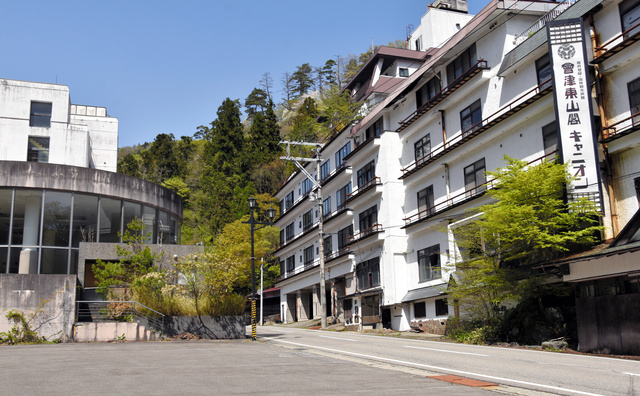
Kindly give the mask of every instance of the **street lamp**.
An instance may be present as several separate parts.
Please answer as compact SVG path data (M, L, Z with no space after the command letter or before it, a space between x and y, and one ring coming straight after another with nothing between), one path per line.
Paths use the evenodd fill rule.
M250 219L242 224L250 224L251 240L251 275L252 283L251 306L252 341L257 341L256 328L256 322L255 279L255 264L254 241L254 232L264 227L273 225L273 220L275 217L276 211L272 207L265 212L270 222L259 222L254 219L254 211L257 206L257 200L253 197L249 197L248 202L250 210ZM261 227L256 228L256 225L260 225Z

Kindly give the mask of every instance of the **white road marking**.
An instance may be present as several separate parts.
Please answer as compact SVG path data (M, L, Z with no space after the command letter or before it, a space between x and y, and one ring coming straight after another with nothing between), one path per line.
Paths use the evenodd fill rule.
M623 374L633 376L640 376L640 374L625 372L621 373Z
M533 386L546 389L563 392L567 392L589 396L605 396L599 394L591 393L565 388L553 386L518 380L481 374L459 370L405 361L351 352L329 348L310 345L276 339L271 339L274 341L293 345L339 353L365 358L389 362L406 365L431 369L437 371L441 371L475 377L479 377L497 381L508 382L523 385Z
M346 341L357 342L357 340L344 338L335 337L327 336L320 336L318 337L333 339L337 340Z
M434 351L458 354L459 354L478 356L488 357L489 355L473 353L455 351L440 349L430 348L411 346L405 346L405 348L409 348Z

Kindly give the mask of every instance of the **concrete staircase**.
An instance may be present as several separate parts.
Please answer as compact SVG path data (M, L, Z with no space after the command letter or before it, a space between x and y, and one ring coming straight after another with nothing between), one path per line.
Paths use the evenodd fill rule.
M78 322L74 324L73 335L73 342L107 342L116 340L137 341L154 341L160 339L160 335L156 332L146 328L146 326L136 322Z

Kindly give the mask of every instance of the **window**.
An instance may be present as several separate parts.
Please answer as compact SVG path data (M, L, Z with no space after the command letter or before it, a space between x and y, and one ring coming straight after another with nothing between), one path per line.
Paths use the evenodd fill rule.
M338 231L338 249L341 250L346 247L347 247L349 241L348 238L349 237L353 235L353 225L350 225Z
M399 76L402 77L409 77L409 72L408 68L401 68L403 67L399 68Z
M309 211L303 214L303 230L305 231L309 229L313 224L313 214L312 210L309 210Z
M335 163L336 168L341 166L344 162L344 158L351 152L350 143L351 142L347 142L342 148L338 150L335 155L336 159L336 165Z
M27 162L33 162L48 163L49 149L49 137L38 137L30 136L28 139Z
M311 180L307 178L302 183L302 191L301 193L303 196L306 195L312 190L313 184Z
M330 174L330 159L329 159L323 163L321 167L321 181L326 179Z
M328 198L323 201L322 209L323 211L323 216L326 216L330 214L332 209L331 206L331 197L329 196Z
M413 304L414 306L414 318L426 318L426 303L424 302L417 302Z
M635 115L640 113L640 77L628 83L628 92L630 105L631 115ZM640 121L640 117L634 117L633 122L634 125Z
M32 127L40 127L49 128L51 125L52 103L35 102L31 102L30 119L29 125Z
M380 284L380 276L379 261L379 257L369 260L363 262L357 265L356 269L356 273L358 285L358 289L362 290L381 285Z
M473 66L477 63L476 46L473 44L450 63L447 66L447 82L449 85L461 76Z
M421 214L420 217L427 215L429 215L433 213L434 202L434 198L433 185L431 185L417 193L417 198L418 212ZM428 210L428 212L424 212Z
M287 241L291 240L294 236L294 224L293 222L288 225L287 225L285 229L285 233L286 241Z
M535 61L536 68L537 78L538 85L541 85L543 82L548 81L545 85L540 88L545 89L551 85L552 83L551 79L552 75L552 69L550 63L550 58L548 54L547 54Z
M285 274L286 272L286 261L282 260L284 261L280 261L280 274L281 276Z
M417 108L421 107L438 94L441 92L441 87L440 74L430 80L419 89L416 92L416 96Z
M373 226L377 224L377 205L370 208L359 214L359 229L361 233L370 233Z
M475 163L464 168L465 190L469 192L471 190L482 185L486 182L485 169L485 158L477 161ZM475 193L482 191L487 187L483 185L483 188L475 191Z
M295 255L289 256L291 257L286 258L286 272L289 273L294 272L295 266Z
M282 229L280 231L280 245L284 245L285 241L286 241L285 238L285 231L286 230Z
M419 281L422 282L434 279L440 278L441 274L439 244L419 251L418 252Z
M544 150L545 155L549 155L554 152L558 150L558 139L557 126L555 121L542 127L543 140Z
M430 138L430 134L427 134L414 144L414 150L415 160L417 164L423 162L426 156L430 154L431 149Z
M638 202L639 206L640 204L640 178L635 178L634 180L634 184L636 195Z
M435 300L435 306L436 316L446 316L449 314L448 309L447 300L445 299L437 299L439 300Z
M479 98L477 101L476 101L468 107L462 110L460 114L461 125L461 129L465 137L467 133L472 132L475 126L479 127L479 124L482 120L481 102Z
M331 255L332 253L332 236L330 235L328 236L326 236L323 241L324 245L323 246L325 256Z
M369 127L366 129L365 136L365 140L367 140L371 138L379 137L382 132L383 126L383 117L382 117L377 120Z
M415 41L415 49L416 51L420 51L422 48L422 42L421 37L418 37Z
M351 183L348 183L348 184L344 186L336 192L337 202L337 210L341 210L346 204L346 199L347 201L348 196L351 192Z
M373 160L367 164L357 172L358 189L360 188L372 180L375 176L375 160Z
M307 265L313 262L314 258L314 249L313 245L310 246L304 249L304 264Z
M640 1L636 0L625 0L620 3L619 7L621 18L622 28L623 32L628 31L624 36L625 39L639 32L640 32L640 27L632 28L640 23Z
M290 193L286 195L284 199L280 202L281 208L281 213L283 213L289 208L293 205L293 196L294 194L292 190Z

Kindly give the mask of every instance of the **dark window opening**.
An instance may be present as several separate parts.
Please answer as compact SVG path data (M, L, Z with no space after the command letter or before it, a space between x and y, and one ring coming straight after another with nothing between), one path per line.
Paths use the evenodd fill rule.
M624 36L625 39L639 32L640 32L640 27L633 27L640 23L640 1L636 0L625 0L620 3L619 7L621 19L622 29L623 32L627 32Z
M544 148L545 155L549 155L554 152L558 150L558 135L556 122L555 121L542 127L543 140Z
M441 82L439 74L437 76L432 78L419 89L416 92L416 100L417 108L421 107L438 94L440 93L441 89Z
M357 265L356 272L358 285L358 289L362 290L381 285L380 284L380 276L379 261L379 257L378 257L365 261Z
M49 137L36 137L30 136L28 139L27 162L33 162L48 163L49 151Z
M440 251L439 244L418 251L419 282L420 282L441 278Z
M314 249L313 245L304 249L304 264L307 265L313 262L314 260Z
M417 302L413 304L414 306L414 316L416 319L419 318L426 318L426 303L424 302Z
M449 314L447 300L445 299L437 299L439 300L435 300L435 306L436 316L446 316Z
M550 62L550 58L548 54L547 54L535 61L536 69L538 86L547 81L548 82L541 87L541 89L545 89L551 85L552 81L548 81L552 78L552 70Z
M461 128L464 136L479 127L482 120L481 102L479 98L478 100L460 112Z
M40 127L49 128L51 125L52 103L35 102L31 102L30 117L30 127Z
M359 225L360 233L366 233L368 229L369 233L372 227L377 223L377 205L370 208L359 214Z
M417 193L418 212L421 213L428 209L432 209L427 213L423 213L423 215L427 214L431 214L433 212L434 202L434 198L433 185L431 185Z
M336 194L337 202L337 210L341 210L346 204L346 199L347 201L348 196L351 192L351 183L350 183L341 188L341 189L337 190Z
M485 190L487 186L482 186L486 183L485 168L485 160L484 158L464 168L465 189L469 194L469 195L481 192ZM476 188L481 186L481 188Z
M341 250L347 247L349 241L348 237L353 236L353 225L350 225L338 231L338 249Z
M471 68L471 67L477 63L476 45L473 44L450 63L447 66L447 82L449 85Z
M375 160L373 160L367 164L357 172L357 176L358 186L360 188L367 183L374 179L375 175Z
M430 134L427 134L419 140L414 144L414 153L416 164L423 162L430 153L431 151Z
M366 129L365 134L365 140L367 140L371 138L379 137L382 132L383 128L383 117L380 117L379 119L374 122L371 126Z

